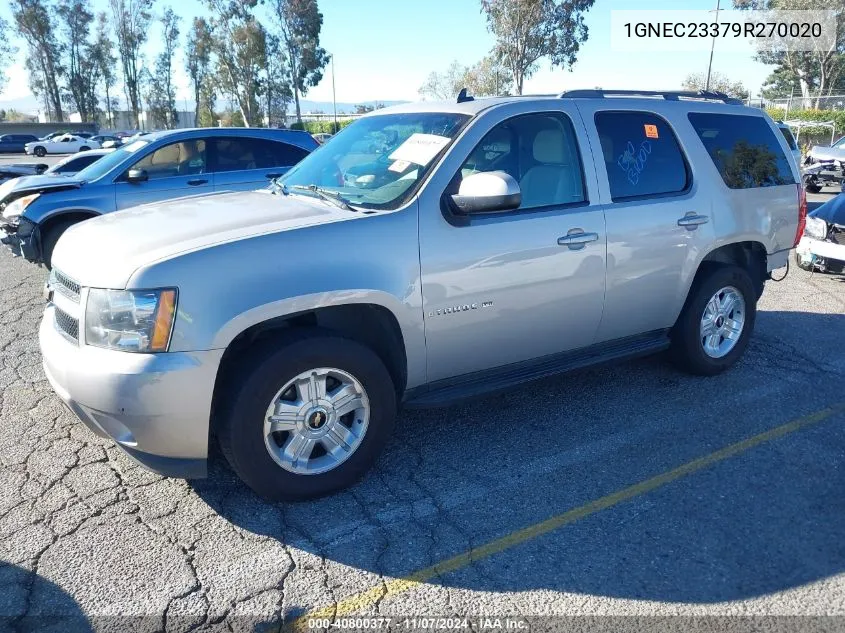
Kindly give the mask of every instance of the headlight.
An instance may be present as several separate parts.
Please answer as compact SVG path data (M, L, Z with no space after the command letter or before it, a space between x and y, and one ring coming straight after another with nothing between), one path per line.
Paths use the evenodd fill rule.
M827 236L827 224L820 218L806 217L805 234L815 239L824 240Z
M175 289L145 290L117 290L89 289L86 310L85 341L88 345L133 352L162 352L167 351L176 308L177 293Z
M10 222L16 222L28 206L40 196L40 193L35 193L17 199L8 204L3 211L3 218Z

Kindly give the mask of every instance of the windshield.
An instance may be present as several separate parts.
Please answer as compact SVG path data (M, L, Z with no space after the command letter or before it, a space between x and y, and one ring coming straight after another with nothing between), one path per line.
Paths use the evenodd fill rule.
M289 189L308 195L301 187L314 187L339 195L352 205L366 208L389 209L398 208L412 195L440 154L451 142L470 117L462 114L429 112L376 115L360 119L346 128L304 159L279 181Z
M77 173L75 178L88 182L96 180L102 177L126 159L130 155L136 152L149 144L148 141L139 140L122 147L108 154Z

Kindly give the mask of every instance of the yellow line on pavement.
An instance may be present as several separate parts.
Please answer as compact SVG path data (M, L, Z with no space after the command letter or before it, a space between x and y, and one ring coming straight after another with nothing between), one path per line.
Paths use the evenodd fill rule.
M415 572L404 578L389 580L383 584L353 595L340 601L336 605L315 610L298 618L291 623L294 630L305 630L309 619L341 617L361 611L382 599L407 592L441 575L461 569L474 562L484 559L628 500L649 492L762 444L782 437L822 421L837 413L845 411L845 403L840 403L797 419L730 445L665 472L535 524L531 525Z

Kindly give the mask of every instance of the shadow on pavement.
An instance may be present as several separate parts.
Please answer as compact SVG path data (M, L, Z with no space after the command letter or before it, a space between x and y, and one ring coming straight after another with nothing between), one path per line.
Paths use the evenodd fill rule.
M759 312L755 335L743 360L732 371L709 379L681 374L660 357L545 380L502 395L450 408L402 413L394 439L375 470L353 489L311 503L267 504L242 485L218 455L212 461L209 480L194 482L195 491L221 515L240 527L358 570L398 578L659 474L757 434L845 400L843 365L836 360L845 357L845 315L792 312ZM845 416L840 412L827 421L761 445L674 482L433 580L435 584L481 591L553 590L640 600L703 603L740 600L798 587L845 572Z
M75 600L57 585L37 574L12 564L0 564L0 631L22 631L43 633L93 633L94 629Z

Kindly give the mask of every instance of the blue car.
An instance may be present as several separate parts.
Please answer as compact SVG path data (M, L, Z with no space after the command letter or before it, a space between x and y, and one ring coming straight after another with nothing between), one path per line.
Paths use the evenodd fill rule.
M152 133L138 138L102 158L72 177L46 176L18 178L0 185L0 241L17 254L34 263L44 263L49 269L53 249L60 236L72 225L89 218L131 207L169 199L227 191L246 191L261 188L280 176L320 145L305 131L252 128L202 128Z
M39 140L36 136L27 134L4 134L0 136L0 153L22 153L26 150L24 148L27 143L33 142Z

